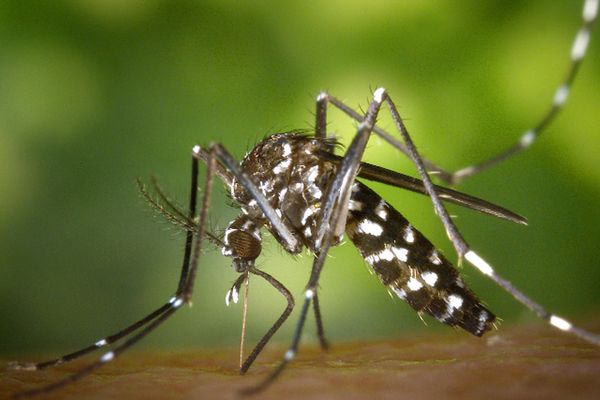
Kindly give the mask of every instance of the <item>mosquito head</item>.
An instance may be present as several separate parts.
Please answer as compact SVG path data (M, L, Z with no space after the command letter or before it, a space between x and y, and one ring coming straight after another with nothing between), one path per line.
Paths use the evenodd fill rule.
M229 235L229 241L232 251L234 269L239 273L246 271L253 266L256 258L260 255L262 248L261 241L259 240L251 234L239 230Z
M243 214L231 222L225 232L224 243L222 250L222 254L233 258L233 267L238 272L244 272L251 268L254 264L255 259L259 256L262 250L262 239L259 228L254 221L247 216Z

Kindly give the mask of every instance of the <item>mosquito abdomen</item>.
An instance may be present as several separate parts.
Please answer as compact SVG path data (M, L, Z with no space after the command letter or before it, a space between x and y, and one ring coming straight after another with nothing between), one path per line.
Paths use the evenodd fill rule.
M411 306L414 310L428 314L449 326L458 326L479 337L491 329L496 318L466 286L455 267L418 231L398 212L373 191L362 183L355 181L350 202L346 232L354 244L382 282L392 292Z

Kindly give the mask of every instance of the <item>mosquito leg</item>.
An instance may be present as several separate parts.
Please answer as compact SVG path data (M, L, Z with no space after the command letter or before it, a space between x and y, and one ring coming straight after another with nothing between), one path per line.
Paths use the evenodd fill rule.
M291 344L280 363L270 375L256 386L243 391L244 394L251 394L259 392L268 387L284 370L288 363L295 358L310 305L316 294L320 275L329 249L333 243L337 243L344 231L352 185L357 174L361 159L382 103L386 95L384 89L379 89L374 92L374 97L364 118L359 125L355 137L346 152L344 158L338 168L336 174L328 188L324 200L318 226L320 226L315 238L315 246L318 250L313 265L308 283L305 290L305 298L301 312Z
M261 339L244 362L240 370L241 374L247 373L247 371L268 342L290 315L295 305L294 298L287 288L280 283L280 282L270 275L262 271L255 268L251 268L250 272L263 278L279 291L287 300L287 305L285 309L278 319Z
M528 219L502 207L481 199L442 186L434 185L436 191L441 199L446 202L450 202L473 210L499 218L508 220L512 222L526 225ZM358 176L372 181L379 182L424 195L429 196L425 189L422 181L416 178L372 164L361 162ZM343 157L323 151L318 154L325 159L339 164Z
M315 128L315 137L319 139L327 139L327 109L329 101L329 97L327 93L322 92L316 97ZM332 155L335 150L335 144L333 140L332 142L327 145L327 149Z
M574 326L569 322L549 312L516 288L507 280L497 274L489 264L471 249L460 233L441 202L437 193L426 171L423 161L410 137L394 103L386 94L385 98L397 128L406 144L413 162L416 166L425 187L432 201L436 213L444 225L448 236L457 252L460 261L463 257L477 269L492 280L510 294L518 301L532 311L540 318L546 321L551 325L563 331L568 332L590 343L600 346L600 336Z
M113 360L120 354L136 343L162 323L184 304L181 290L182 282L187 282L187 274L193 238L193 233L188 231L184 254L184 264L182 268L182 273L176 294L171 300L147 316L119 332L103 339L90 346L55 360L37 364L21 364L17 363L10 365L14 368L35 370L70 361L99 348L109 345L143 327L143 329L120 345L105 353L95 362L86 366L74 374L54 383L28 391L18 393L15 397L26 397L49 392L81 379L106 363ZM198 157L192 157L192 173L189 218L195 219L198 182ZM204 197L203 205L207 204L208 197L211 190L206 190ZM211 178L213 174L212 164L209 163L207 173ZM199 240L203 239L203 235L199 235Z
M62 356L55 359L37 363L19 362L13 362L9 364L10 369L33 370L40 370L74 360L100 348L110 345L133 332L159 316L168 310L175 301L175 296L171 300L146 316L118 332L99 340L93 344L68 354ZM192 192L190 197L195 201L197 181L197 162L194 162L192 168ZM195 214L195 203L190 209L190 215L192 219ZM189 260L189 256L187 249L184 258L184 266ZM187 239L186 241L186 249L187 247Z
M469 249L467 244L448 214L440 199L428 174L426 167L411 138L399 114L395 105L389 96L386 93L384 98L390 110L392 117L409 153L409 157L414 163L423 182L424 187L431 199L436 213L442 222L446 231L447 235L451 241L456 251L459 258L459 264Z
M227 186L231 185L233 178L231 173L219 162L215 163L215 173ZM201 159L207 165L211 157L211 151L208 151L198 146L198 147L194 149L197 158Z
M327 139L327 134L326 130L327 126L327 108L329 100L329 96L324 91L317 96L316 103L316 108L315 137L323 139ZM317 334L319 339L320 345L323 350L328 350L329 345L325 337L322 317L318 297L315 291L315 295L313 299L313 307L317 328ZM333 144L329 147L329 151L333 153Z
M452 243L460 259L465 258L483 273L488 276L524 305L534 312L540 317L561 330L569 331L583 339L596 344L600 344L600 337L576 327L563 319L549 313L518 290L509 282L496 274L490 266L474 252L471 250L451 219L442 204L427 173L425 163L418 153L404 125L394 104L384 91L380 91L381 96L388 104L397 127L405 142L405 147L387 133L382 137L400 150L408 151L410 157L416 165L423 182L425 189L431 198L436 212L440 218ZM329 96L329 101L336 105L337 100ZM331 205L328 197L324 208ZM350 162L348 156L343 160ZM372 129L378 134L378 130Z
M325 241L322 252L315 257L311 274L311 278L305 292L305 296L304 301L292 340L292 342L278 366L263 380L255 386L247 388L241 392L244 395L251 395L262 391L275 381L284 370L285 368L296 356L303 329L311 302L316 294L316 285L330 246L329 241Z
M265 389L279 377L289 362L295 358L302 330L310 304L310 299L306 299L301 310L301 314L294 335L292 344L285 354L284 358L274 370L269 375L269 376L257 385L252 387L247 388L241 391L241 395L250 395L258 393Z
M319 339L320 345L323 350L329 350L329 344L325 337L323 324L318 297L318 294L315 292L313 299L313 307L317 328L317 334Z
M199 164L197 156L197 151L200 146L195 146L192 151L192 169L189 208L189 218L192 222L195 219L197 210L198 176L199 174ZM187 282L189 277L190 261L192 253L192 248L194 236L194 231L187 229L186 234L184 256L180 278L178 284L177 294L180 295L185 291ZM211 163L207 163L207 177L213 174L208 174L208 172L212 172ZM210 193L205 192L203 203L206 201ZM207 180L205 183L207 190L211 181ZM201 240L204 236L199 234L198 239ZM198 230L205 228L199 226ZM183 298L186 302L189 299Z
M327 127L327 113L328 95L323 92L317 96L316 103L316 111L315 118L316 116L315 129L315 137L322 139L327 138L326 125Z
M582 13L582 25L576 35L570 51L570 64L567 72L563 80L557 88L555 92L551 106L534 127L526 131L516 143L498 154L477 164L463 168L451 174L450 183L458 183L468 177L476 174L501 162L525 150L532 145L537 138L544 132L547 127L556 117L566 104L572 84L576 76L582 61L586 53L591 35L592 28L597 16L598 6L598 0L585 0Z
M330 103L335 107L356 121L361 122L365 117L338 99L325 92L321 92L317 98L317 102L326 103ZM394 144L394 146L407 156L409 155L408 151L404 145L400 141L396 140L394 136L378 126L374 125L372 130L387 141ZM435 171L437 177L438 177L447 183L451 183L452 172L447 171L432 162L428 160L424 159L424 162L427 167L428 171Z
M345 228L348 211L348 205L351 193L351 187L358 172L361 160L381 106L385 92L383 89L377 89L374 94L374 98L370 105L364 118L357 128L357 132L348 148L332 182L329 187L323 204L315 240L315 248L320 249L323 243L324 238L328 233L334 242L340 239L344 232Z
M218 160L227 170L230 177L229 185L233 185L233 177L254 199L261 210L281 239L286 249L292 253L296 253L303 247L296 236L290 232L263 194L249 177L246 172L241 169L238 163L224 147L219 144L215 144L210 147L211 154L214 154ZM293 299L287 290L277 281L262 271L256 270L251 270L251 272L261 276L266 279L282 293L288 300L290 310L286 309L280 318L267 333L252 352L242 367L241 372L246 372L249 367L259 353L270 338L288 316L293 304ZM206 162L208 152L205 150L198 149L197 154ZM196 265L193 258L191 265ZM199 226L203 226L201 217L201 221ZM209 191L209 185L207 185L207 191ZM199 254L195 250L193 254Z
M437 177L447 184L456 184L468 177L474 175L515 155L528 148L555 118L565 105L569 94L570 88L576 76L587 49L591 35L591 31L597 17L599 0L585 0L583 5L582 18L583 22L573 42L570 55L571 62L565 77L556 90L552 104L548 110L534 127L526 131L514 145L487 160L475 165L470 166L454 171L444 169L425 158L421 158L424 165L429 173L435 173ZM341 101L323 92L317 97L317 101L330 103L356 121L362 121L363 116ZM375 125L373 131L390 143L400 151L410 157L410 152L404 145L396 140L391 134Z
M207 167L203 198L201 206L199 221L197 226L196 239L192 246L194 232L188 231L186 237L186 255L190 254L187 249L189 244L191 252L191 257L188 265L189 271L184 281L182 282L181 295L185 303L191 304L193 289L201 252L201 245L206 235L206 225L208 217L208 213L212 191L212 187L217 163L216 160L216 151L211 147L209 160L205 161ZM197 169L197 162L200 158L200 146L195 146L192 150ZM190 211L192 209L191 202L190 203ZM195 204L193 210L195 214Z
M122 330L116 333L99 340L93 344L73 352L54 359L38 363L22 362L13 362L9 363L9 368L17 370L40 370L44 369L71 361L97 350L103 347L108 346L138 329L162 314L171 307L170 301L138 321Z
M48 385L16 394L14 398L18 399L51 392L83 378L102 366L106 363L112 361L119 355L144 337L169 317L183 304L180 298L178 301L172 304L165 312L148 324L145 328L135 335L131 337L125 342L119 346L101 356L99 360L87 366L73 374L63 379Z

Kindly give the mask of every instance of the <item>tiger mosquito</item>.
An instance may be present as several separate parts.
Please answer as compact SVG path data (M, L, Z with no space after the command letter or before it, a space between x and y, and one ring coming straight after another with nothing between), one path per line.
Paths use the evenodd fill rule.
M140 190L153 207L186 230L183 265L175 294L159 308L122 330L81 349L58 358L40 363L12 362L10 368L24 370L40 370L71 361L99 349L113 345L112 349L73 374L57 382L18 394L14 397L26 397L49 392L81 379L103 365L115 359L166 320L184 305L191 303L202 243L206 240L221 248L222 254L232 258L233 267L240 275L226 295L226 303L238 301L241 287L251 274L263 278L286 298L286 308L240 366L241 374L246 372L271 338L291 314L295 304L292 294L277 279L256 267L255 262L262 250L261 229L266 228L289 254L298 254L306 248L314 257L298 322L290 345L277 367L258 384L245 390L248 395L267 388L296 356L309 309L313 308L321 347L327 348L318 298L319 277L330 249L338 245L346 234L384 285L416 311L430 315L446 325L459 327L476 336L481 336L494 327L496 317L467 286L449 260L396 210L356 177L383 183L428 195L460 262L464 259L550 325L600 347L600 336L582 329L543 308L502 277L469 246L446 211L443 202L450 202L517 223L526 224L525 218L484 200L433 184L429 174L433 174L447 184L455 184L528 148L546 128L566 104L571 86L586 52L598 9L598 0L584 0L582 16L583 22L572 45L568 72L556 91L550 108L533 128L525 132L514 145L481 163L450 172L420 156L392 99L383 88L376 89L366 114L362 115L328 93L322 92L317 97L315 130L313 135L291 132L268 136L254 147L239 164L221 144L193 148L189 211L185 213L178 209L165 194L156 181L151 181L160 200L154 200L140 181ZM415 165L421 180L361 161L368 141L373 133L409 157ZM224 182L242 213L228 225L222 240L206 229L213 183L215 175ZM339 144L326 132L327 109L331 105L358 122L357 132L342 157L333 152ZM377 117L384 103L388 108L402 141L376 125ZM206 176L199 215L197 216L199 161L206 163Z

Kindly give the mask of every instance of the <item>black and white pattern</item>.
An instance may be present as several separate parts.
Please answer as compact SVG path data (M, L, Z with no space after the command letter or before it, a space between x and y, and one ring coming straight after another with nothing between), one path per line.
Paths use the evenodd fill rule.
M384 285L418 312L424 312L451 326L458 326L479 337L492 327L495 318L465 285L458 272L419 231L412 227L404 217L364 184L357 181L352 185L346 229L346 233ZM337 165L333 162L324 160L319 155L327 151L334 142L294 133L272 135L257 145L241 162L241 167L248 172L283 223L302 246L313 252L318 252L315 236L321 216L321 202L337 171ZM226 231L225 240L242 225L250 222L252 217L256 224L264 224L279 241L278 232L271 227L255 201L235 179L231 186L231 192L235 201L241 206L242 215L231 223ZM260 237L256 232L257 226L252 224L253 238L260 241ZM233 256L230 249L227 245L223 250L223 254ZM291 253L298 253L302 247L287 250ZM339 243L341 236L332 240L332 245Z
M458 326L477 336L481 336L493 326L496 317L481 304L477 298L465 285L458 272L447 259L440 254L436 248L397 211L361 182L354 182L347 232L349 237L384 285L388 287L392 293L408 303L415 311L429 314L443 323L453 326Z
M313 310L322 347L326 348L318 294L319 278L330 248L339 244L344 235L348 236L385 287L419 313L429 314L444 324L459 327L476 336L481 336L492 328L496 318L467 287L452 264L415 228L402 215L357 178L382 182L428 195L460 260L464 259L552 326L600 346L600 336L576 327L568 321L547 311L496 273L490 264L470 248L447 213L442 201L451 202L522 224L523 218L491 203L445 188L433 185L428 173L434 171L442 181L455 183L529 147L567 101L571 84L588 45L592 25L597 16L598 0L585 0L582 14L583 22L572 47L569 72L556 91L551 108L538 125L524 133L518 143L482 163L453 172L446 171L420 156L392 100L383 87L376 90L366 113L360 114L326 92L317 95L315 134L284 133L270 136L261 141L239 164L220 143L204 149L199 146L193 148L189 212L183 212L169 200L157 183L152 182L159 200L154 199L140 183L142 193L154 208L187 231L181 273L174 295L160 307L117 333L100 339L86 347L58 358L40 363L11 363L12 369L39 370L73 360L96 350L111 347L93 362L62 381L17 395L23 397L52 391L84 377L121 354L191 301L203 243L206 239L221 248L222 254L232 258L234 268L240 275L226 294L226 304L238 302L241 287L251 274L264 279L284 296L287 302L285 309L242 364L240 370L245 373L273 335L288 318L295 304L293 296L279 281L256 267L255 262L262 250L261 230L267 229L288 253L297 254L306 249L314 256L310 277L306 286L298 323L290 346L276 369L258 385L244 392L253 393L262 390L274 381L296 355L309 309ZM372 132L411 158L419 171L420 180L362 162L362 157ZM223 239L206 230L214 177L219 177L227 187L242 213L227 226ZM335 154L336 142L326 134L327 108L330 104L358 122L357 133L342 156ZM381 106L387 106L402 140L375 125ZM198 214L199 161L207 165L206 179Z

